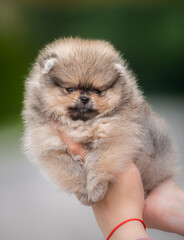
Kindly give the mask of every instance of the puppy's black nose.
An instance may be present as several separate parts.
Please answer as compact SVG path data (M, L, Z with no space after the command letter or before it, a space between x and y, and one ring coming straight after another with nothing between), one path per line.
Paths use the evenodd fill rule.
M80 99L80 100L83 104L87 104L89 101L90 100L89 97L85 96L81 96Z

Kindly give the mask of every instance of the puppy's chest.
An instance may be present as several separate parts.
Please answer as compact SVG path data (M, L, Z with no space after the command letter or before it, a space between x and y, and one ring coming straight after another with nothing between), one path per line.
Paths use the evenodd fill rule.
M95 123L93 124L80 124L77 126L73 126L71 125L64 128L66 129L64 129L71 138L77 142L81 143L87 149L91 150L92 148L96 148L99 144L107 139L109 134L110 128L109 124L107 123Z

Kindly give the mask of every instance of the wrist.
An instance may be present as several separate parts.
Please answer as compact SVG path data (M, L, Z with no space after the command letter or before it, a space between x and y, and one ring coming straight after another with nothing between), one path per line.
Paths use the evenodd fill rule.
M143 211L139 208L135 207L135 204L130 206L127 206L127 202L122 205L124 206L119 208L115 207L114 206L113 211L109 211L105 206L105 210L104 207L104 205L98 204L93 205L93 209L95 216L100 228L104 235L106 239L107 238L112 230L117 226L124 221L127 221L125 220L135 218L139 219L143 219L142 212ZM121 228L116 230L118 231L122 229L122 228L126 228L129 229L129 226L134 225L129 222L128 222L119 227ZM144 227L141 222L139 223L138 221L138 224L134 224L137 226L137 231L139 227L140 231L142 226L143 228L143 232L145 232ZM143 236L144 238L144 235L140 236L142 237ZM111 240L112 240L112 238L108 239ZM125 205L126 207L126 208L124 207ZM129 230L132 231L132 229ZM124 230L121 231L124 232Z
M141 222L137 221L129 221L131 222L127 222L118 228L113 234L110 238L109 240L125 240L129 239L130 240L134 240L140 238L144 238L148 237L148 236L144 227L144 226Z

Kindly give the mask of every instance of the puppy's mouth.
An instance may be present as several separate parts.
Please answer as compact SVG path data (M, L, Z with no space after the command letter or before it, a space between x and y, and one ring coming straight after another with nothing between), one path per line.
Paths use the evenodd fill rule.
M97 115L98 115L98 111L92 108L89 108L85 106L81 107L69 107L68 110L70 117L72 120L76 121L78 120L87 121L93 118Z

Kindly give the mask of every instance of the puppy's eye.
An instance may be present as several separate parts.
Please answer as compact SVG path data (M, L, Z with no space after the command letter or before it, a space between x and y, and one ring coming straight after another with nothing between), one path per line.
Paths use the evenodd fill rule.
M92 91L98 95L102 94L101 93L101 91L97 89L95 89Z
M66 88L66 91L69 93L71 93L77 89L73 88Z

